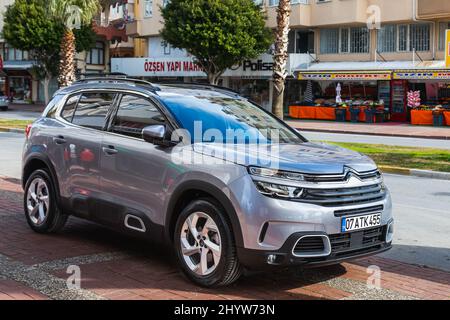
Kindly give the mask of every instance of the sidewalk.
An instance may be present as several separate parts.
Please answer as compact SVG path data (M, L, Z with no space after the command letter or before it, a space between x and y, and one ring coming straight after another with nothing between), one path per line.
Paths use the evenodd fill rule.
M12 103L8 105L9 110L17 111L32 112L37 112L41 113L45 108L45 105L41 104L20 104Z
M439 139L450 140L450 127L415 126L408 124L391 122L379 124L347 123L328 121L302 120L295 120L288 118L284 120L291 126L302 131L310 131L334 133L361 134L364 135L378 135L404 137L415 138Z
M204 299L221 300L244 299L294 299L299 300L322 299L450 299L450 273L440 270L412 265L376 256L361 259L340 265L310 270L293 269L261 274L247 275L230 287L215 289L206 289L195 286L180 274L170 250L122 235L88 222L71 218L68 226L60 233L52 235L35 234L27 227L23 211L22 190L17 181L0 177L0 281L0 299L152 299ZM67 269L68 265L78 265L81 270L81 290L67 290L66 281L68 276ZM367 281L371 274L366 267L377 265L381 271L381 289L374 289L367 286Z

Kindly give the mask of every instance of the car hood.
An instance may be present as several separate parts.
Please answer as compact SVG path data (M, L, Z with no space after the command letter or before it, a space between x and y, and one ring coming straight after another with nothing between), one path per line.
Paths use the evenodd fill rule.
M319 143L306 142L301 144L269 144L251 145L204 143L197 143L193 145L194 152L200 154L248 166L254 166L271 168L296 172L316 174L339 174L344 172L344 167L351 168L358 172L364 172L374 170L378 167L369 157L356 152L336 146Z

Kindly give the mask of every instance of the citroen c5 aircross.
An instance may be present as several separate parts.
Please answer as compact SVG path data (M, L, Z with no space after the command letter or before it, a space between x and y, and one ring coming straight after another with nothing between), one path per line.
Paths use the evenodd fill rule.
M334 146L309 142L295 130L258 106L228 89L204 85L186 84L158 85L128 78L87 78L57 92L41 116L27 129L23 157L24 210L29 226L38 233L52 233L62 229L70 215L90 220L114 229L169 244L174 250L183 273L198 285L211 287L227 285L237 280L244 269L258 269L336 264L346 260L379 253L390 249L393 236L393 221L391 199L380 172L372 160L361 154Z

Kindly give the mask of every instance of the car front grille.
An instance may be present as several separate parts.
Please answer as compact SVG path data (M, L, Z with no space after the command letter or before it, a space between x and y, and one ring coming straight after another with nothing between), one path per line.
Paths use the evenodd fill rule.
M333 175L305 175L304 177L305 181L317 183L332 182L343 182L347 181L348 177L348 172L347 174ZM360 173L356 173L352 174L355 175L362 181L373 180L378 179L382 176L379 170L374 170L372 171L364 172Z
M381 183L364 186L348 188L316 189L304 189L302 197L299 201L328 207L335 207L348 205L352 205L375 202L384 199L386 194L384 188Z
M348 216L360 214L381 212L385 209L383 205L378 205L376 206L365 207L361 208L353 209L335 210L334 212L334 216L337 217Z

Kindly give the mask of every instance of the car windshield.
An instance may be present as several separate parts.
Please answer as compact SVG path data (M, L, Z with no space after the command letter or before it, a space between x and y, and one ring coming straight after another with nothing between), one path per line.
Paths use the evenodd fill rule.
M246 144L301 143L305 141L301 136L279 121L273 116L246 100L214 92L208 93L201 92L201 95L184 95L180 94L172 95L168 95L164 98L164 102L169 110L183 128L187 130L191 138L192 143L203 142Z

